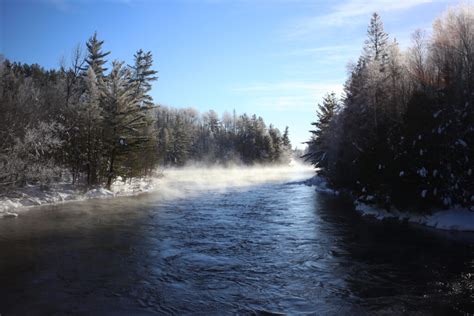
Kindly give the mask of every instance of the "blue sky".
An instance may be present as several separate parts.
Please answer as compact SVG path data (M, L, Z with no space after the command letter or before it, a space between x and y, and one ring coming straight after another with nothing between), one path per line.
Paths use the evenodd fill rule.
M344 0L337 1L281 0L95 0L0 0L0 52L11 60L29 63L38 63L47 68L57 68L62 57L68 61L72 50L79 43L83 44L96 30L101 39L105 40L105 49L112 52L110 58L131 62L134 54L139 48L152 51L160 78L154 85L152 93L155 102L175 107L194 107L202 112L213 109L220 113L236 109L237 113L255 113L282 130L288 124L293 145L302 148L300 143L308 139L311 122L315 119L316 106L326 92L341 92L346 76L346 65L357 59L361 51L371 13L376 11L381 14L387 32L398 40L403 48L409 46L411 33L418 28L429 30L433 20L451 5L456 5L458 0Z

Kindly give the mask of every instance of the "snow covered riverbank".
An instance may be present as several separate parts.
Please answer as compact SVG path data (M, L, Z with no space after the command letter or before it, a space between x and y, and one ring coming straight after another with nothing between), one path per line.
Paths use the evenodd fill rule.
M445 210L439 210L430 214L424 215L416 214L412 212L401 212L397 209L393 209L389 212L380 208L360 202L355 202L355 208L362 216L371 216L379 220L391 219L395 219L423 225L437 229L461 231L474 231L474 212L464 208L459 207L455 207Z
M231 187L246 187L266 183L284 183L292 180L299 181L306 179L313 171L312 167L294 162L289 166L260 166L246 167L242 166L224 167L191 166L180 168L171 168L163 171L163 176L146 178L137 178L124 182L119 179L113 183L110 191L102 187L87 190L83 187L74 186L66 183L59 183L51 185L47 190L43 190L38 186L29 186L15 190L3 197L0 196L0 217L16 217L17 213L35 206L61 203L71 201L78 201L96 198L107 198L121 196L127 196L156 191L164 199L172 199L190 196L206 190L221 191Z
M355 202L355 210L364 216L371 216L379 220L394 219L427 226L439 229L463 231L474 231L474 212L464 208L459 207L455 207L445 210L437 210L431 214L423 215L407 212L401 212L397 209L393 209L389 212L381 208L371 205L365 204L361 202Z
M17 217L18 213L32 207L36 206L61 203L71 201L78 201L96 198L108 198L118 196L128 196L151 191L155 189L159 178L150 178L146 179L139 178L124 182L119 179L113 183L110 191L102 187L93 188L88 190L80 186L74 186L68 183L57 183L44 190L37 185L29 185L25 187L11 191L7 196L0 197L0 217Z
M393 208L389 211L381 208L358 201L355 201L355 209L363 216L370 216L379 220L392 219L414 223L438 229L458 231L474 231L474 212L464 208L456 207L446 210L438 210L430 214L423 215L408 211L402 212ZM329 188L327 182L321 177L315 176L307 181L304 183L315 187L318 192L334 194L338 194L338 192Z

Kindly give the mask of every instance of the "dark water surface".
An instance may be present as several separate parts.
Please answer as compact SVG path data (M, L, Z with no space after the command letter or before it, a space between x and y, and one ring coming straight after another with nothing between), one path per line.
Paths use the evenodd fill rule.
M136 197L86 201L43 207L28 212L15 219L0 220L0 315L30 315L97 314L101 315L194 314L260 314L271 313L333 315L400 314L452 314L473 313L474 235L443 232L392 222L380 222L360 217L344 199L315 192L313 188L298 184L272 183L229 189L225 192L205 191L193 197L164 200L154 193Z

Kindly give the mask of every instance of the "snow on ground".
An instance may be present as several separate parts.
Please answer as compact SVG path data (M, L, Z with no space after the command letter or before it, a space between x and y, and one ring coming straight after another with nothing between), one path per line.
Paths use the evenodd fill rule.
M37 185L29 185L23 188L10 192L8 196L0 197L0 218L5 217L14 217L18 216L18 212L34 206L62 203L68 201L77 201L95 198L107 198L111 197L132 195L150 191L156 188L157 178L151 179L136 179L124 182L120 178L112 184L111 190L99 187L87 190L78 186L74 186L68 183L58 183L51 185L48 189L43 190Z
M406 221L431 227L444 230L469 231L474 231L474 212L470 211L467 209L459 207L455 207L448 210L440 210L435 212L430 215L422 215L409 212L401 212L395 209L391 209L390 212L380 208L357 201L356 203L356 210L364 216L371 216L379 220L390 219L396 219L402 221Z

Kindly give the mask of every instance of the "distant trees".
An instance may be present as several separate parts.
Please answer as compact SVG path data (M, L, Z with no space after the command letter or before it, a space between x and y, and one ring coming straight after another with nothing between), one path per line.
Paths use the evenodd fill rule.
M348 188L362 199L371 194L380 205L414 206L420 209L458 204L474 208L474 178L473 171L474 147L471 143L474 138L474 67L474 8L466 5L451 9L435 21L431 38L419 30L413 34L413 45L407 52L401 53L396 42L390 40L377 13L373 15L369 26L363 54L355 65L351 66L340 110L334 112L332 104L326 97L320 106L307 156L335 186Z
M158 130L158 154L162 165L182 165L189 161L201 161L209 163L227 163L231 162L238 163L288 163L290 159L291 147L287 130L286 135L281 136L280 131L271 125L267 128L262 118L245 114L232 118L226 112L220 120L217 113L212 110L201 115L192 109L174 109L160 106L154 109L156 129Z
M212 110L201 115L194 109L175 109L154 105L150 92L152 82L158 79L157 71L153 70L153 55L140 49L134 56L133 63L127 66L121 61L108 62L107 58L111 53L103 48L104 43L95 32L86 44L87 51L83 53L79 46L74 50L69 67L64 61L58 70L46 70L35 64L31 65L12 63L0 56L0 155L0 190L19 186L29 183L47 184L70 176L71 182L92 185L105 184L108 188L117 177L124 179L151 174L158 164L180 166L191 161L205 161L211 163L226 163L230 161L239 161L245 163L289 163L291 146L287 129L283 137L273 125L267 128L262 118L224 114L222 119Z

